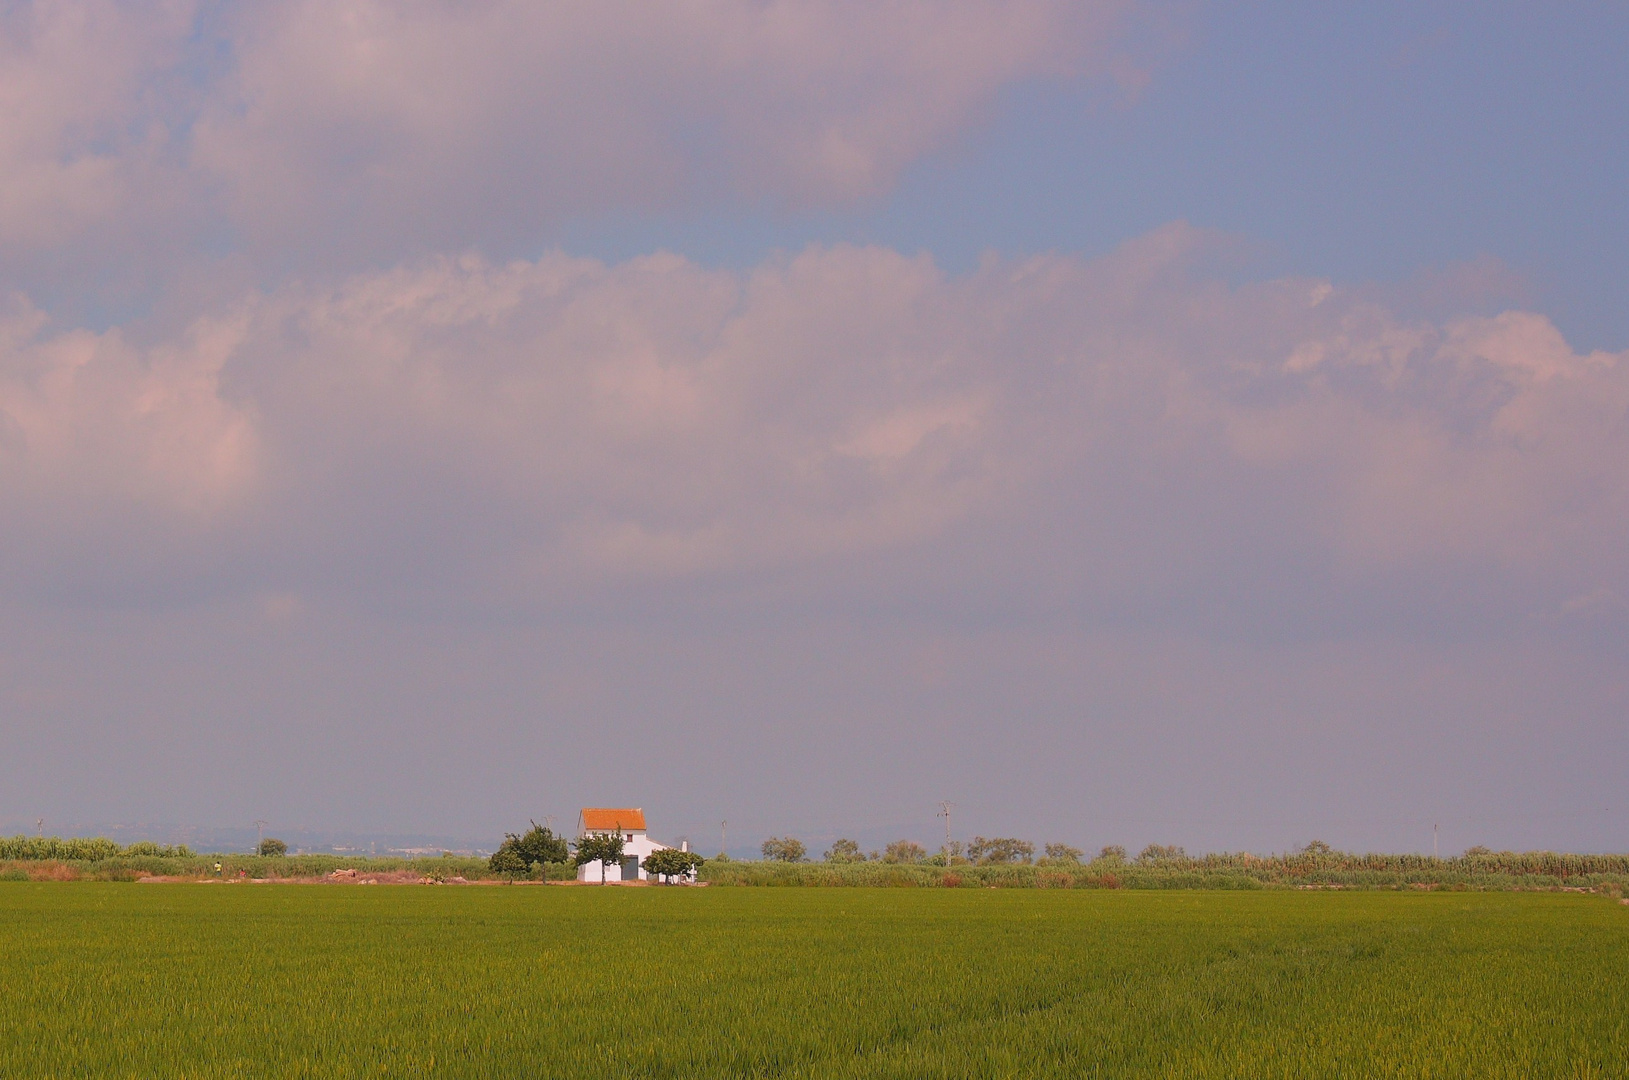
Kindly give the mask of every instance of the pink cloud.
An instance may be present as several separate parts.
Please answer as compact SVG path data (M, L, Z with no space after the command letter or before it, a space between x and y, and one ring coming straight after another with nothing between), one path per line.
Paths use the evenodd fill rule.
M178 66L195 7L191 0L121 3L111 0L40 0L8 6L0 18L0 131L0 246L31 249L59 243L90 226L104 226L130 210L134 191L150 184L146 174L165 171L169 110L153 84Z
M798 206L842 205L886 193L907 165L953 139L987 110L1002 87L1029 78L1107 77L1127 63L1115 45L1132 0L773 3L715 0L668 7L611 3L583 6L498 0L474 4L293 2L248 8L243 15L236 71L213 99L197 131L197 163L225 181L238 222L265 241L318 225L331 244L338 235L367 245L406 233L434 243L510 234L574 215L664 207L723 197Z
M1173 225L1098 261L1033 257L950 278L927 259L876 248L817 248L737 274L658 254L613 266L557 254L529 263L440 258L352 279L332 289L291 286L217 311L177 341L134 348L119 334L53 333L20 308L0 360L8 516L45 493L86 521L119 506L143 506L181 549L226 543L246 577L275 548L286 588L315 587L338 566L378 587L508 605L642 582L773 581L794 592L821 566L863 567L910 551L916 581L975 582L1025 595L1160 595L1219 587L1274 551L1347 582L1445 570L1557 591L1558 600L1624 585L1619 553L1629 537L1628 363L1623 355L1575 355L1544 317L1529 312L1439 323L1400 320L1358 293L1294 278L1231 288L1188 269L1204 235ZM47 542L34 550L47 569L59 556Z
M12 256L11 275L40 262L77 279L86 265L150 276L200 261L200 237L312 267L371 265L427 250L529 250L549 228L593 214L743 203L804 208L842 207L885 195L908 165L951 143L985 118L1002 89L1027 80L1129 79L1125 29L1138 0L993 0L761 3L756 0L708 0L678 6L427 0L200 5L191 0L30 0L0 17L0 106L10 119L0 132L0 250Z

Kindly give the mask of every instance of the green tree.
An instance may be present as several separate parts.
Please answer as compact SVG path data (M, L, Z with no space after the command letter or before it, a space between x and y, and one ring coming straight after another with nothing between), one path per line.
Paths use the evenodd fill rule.
M489 857L489 869L494 873L510 876L524 875L528 870L527 864L506 838L505 843Z
M857 843L850 839L839 839L824 853L824 860L829 863L852 863L866 861L866 856Z
M1149 844L1139 854L1138 861L1146 863L1186 859L1186 851L1181 846L1171 845Z
M1100 851L1098 858L1107 861L1124 862L1127 858L1127 851L1122 845L1106 845Z
M806 848L802 842L792 837L771 837L763 842L761 846L762 857L769 861L779 861L792 863L806 861Z
M522 835L507 834L499 849L489 860L489 867L494 873L523 874L530 872L535 865L546 863L564 863L572 860L567 842L546 827L538 826L533 820L531 829Z
M1015 838L986 838L976 835L967 847L967 856L971 862L984 865L1028 864L1033 856L1034 844Z
M532 820L530 830L515 839L516 850L528 867L540 863L565 863L571 860L569 846L565 838L555 835L549 828L538 825Z
M654 852L643 860L643 867L646 872L668 880L689 876L700 868L706 860L697 853L671 848L664 848Z
M261 841L258 850L259 856L283 856L287 854L288 846L284 841L274 838L266 838Z
M1055 863L1079 863L1084 853L1079 849L1060 843L1049 843L1045 845L1044 854L1045 860Z
M586 835L576 841L574 859L576 865L581 866L598 861L602 865L601 878L602 885L606 882L609 866L620 861L625 843L618 823L618 832Z
M926 857L927 853L921 845L913 841L905 840L898 840L888 844L884 850L881 861L886 863L895 864L905 863L910 864L921 863Z

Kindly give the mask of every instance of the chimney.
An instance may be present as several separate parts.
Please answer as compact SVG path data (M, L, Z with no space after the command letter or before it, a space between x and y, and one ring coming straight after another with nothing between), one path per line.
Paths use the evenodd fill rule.
M688 840L682 840L681 843L681 852L689 852L689 845Z

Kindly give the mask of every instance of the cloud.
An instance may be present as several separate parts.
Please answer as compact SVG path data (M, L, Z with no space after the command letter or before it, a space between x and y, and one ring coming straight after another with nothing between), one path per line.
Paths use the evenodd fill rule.
M779 1L699 0L679 5L537 3L529 0L195 3L191 0L27 0L0 10L0 102L9 118L0 135L0 251L55 267L70 261L82 291L87 265L102 274L139 264L170 270L205 251L246 250L283 268L378 266L407 254L478 247L502 255L536 250L552 228L596 214L734 204L821 210L876 199L915 161L950 144L989 113L1003 89L1028 80L1135 79L1124 30L1138 8L1134 0Z
M0 506L0 566L31 589L53 590L60 582L106 594L145 593L164 584L147 576L154 565L183 568L183 593L195 595L207 564L220 561L219 542L254 495L259 444L251 415L219 396L219 368L238 342L234 326L201 318L182 339L144 348L132 345L117 328L100 334L84 330L48 333L46 317L18 298L0 318Z
M839 205L885 193L907 164L945 144L988 108L999 89L1021 79L1105 76L1129 1L987 0L795 3L707 0L670 7L610 3L587 6L495 0L475 4L362 2L293 2L249 8L243 16L237 67L199 126L198 160L228 179L243 224L253 230L279 230L315 210L329 226L403 230L434 240L530 228L560 216L675 203L718 194L799 206Z
M58 244L90 226L108 224L130 208L133 191L146 183L144 176L170 168L170 121L176 87L163 85L183 63L185 41L193 22L194 5L186 0L121 3L111 0L40 0L6 5L0 11L0 111L7 119L0 127L0 245L31 251Z
M1544 317L1528 312L1434 322L1401 320L1360 293L1301 278L1228 286L1202 270L1205 250L1226 242L1179 224L1091 262L1056 256L990 262L969 276L949 277L930 260L875 247L816 247L738 274L659 254L614 265L559 254L499 265L476 257L428 259L323 288L296 285L249 297L197 321L181 339L135 348L119 333L53 332L27 307L14 310L0 358L6 520L42 522L11 582L78 578L80 547L51 542L50 528L103 537L179 581L208 568L212 589L348 595L368 602L520 610L605 602L630 590L694 596L745 590L741 595L913 602L1197 611L1206 604L1308 611L1363 605L1379 588L1406 604L1451 595L1459 612L1623 591L1620 551L1629 537L1629 364L1623 354L1576 355ZM139 510L146 533L113 527Z

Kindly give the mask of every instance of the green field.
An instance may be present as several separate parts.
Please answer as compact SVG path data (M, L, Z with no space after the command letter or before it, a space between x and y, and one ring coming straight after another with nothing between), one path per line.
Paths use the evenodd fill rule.
M1493 893L1148 892L1039 890L743 889L234 885L0 882L0 1076L637 1076L940 1077L1001 1076L1597 1077L1629 1074L1629 908L1597 895Z

